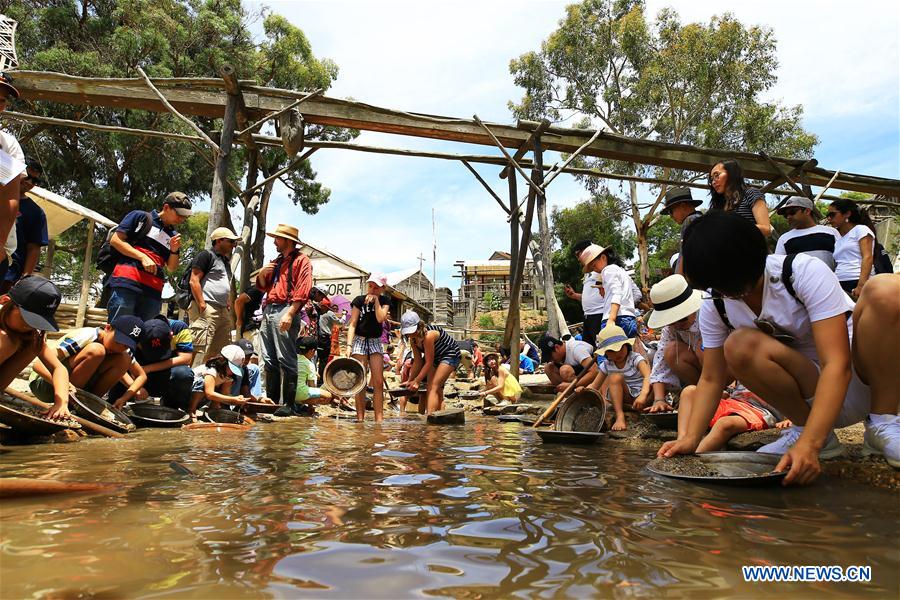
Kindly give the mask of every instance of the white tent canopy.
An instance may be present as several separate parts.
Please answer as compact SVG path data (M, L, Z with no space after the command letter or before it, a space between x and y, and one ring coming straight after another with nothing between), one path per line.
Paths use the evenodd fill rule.
M45 212L47 220L49 238L53 239L66 230L86 218L108 228L115 227L116 223L98 213L53 192L37 186L27 193Z

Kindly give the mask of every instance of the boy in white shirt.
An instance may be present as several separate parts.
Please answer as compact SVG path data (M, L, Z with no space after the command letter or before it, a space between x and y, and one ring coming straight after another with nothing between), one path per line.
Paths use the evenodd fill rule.
M832 432L833 426L844 427L865 420L870 451L883 453L891 464L900 465L900 421L896 414L896 397L885 391L897 384L897 368L885 368L885 359L868 349L870 344L879 349L897 338L900 312L894 296L893 307L879 294L861 308L880 317L881 327L873 326L868 314L855 333L863 332L866 348L854 347L852 355L855 366L865 373L872 389L884 390L874 395L851 366L851 336L853 304L843 292L833 272L822 261L801 254L789 257L768 254L765 240L755 226L736 214L716 211L698 219L688 230L684 245L685 271L693 286L712 289L723 297L719 300L705 300L699 313L704 349L703 366L688 431L682 439L662 445L660 456L694 453L702 438L728 379L728 370L752 392L766 399L794 423L777 441L759 450L783 455L775 470L790 469L784 483L810 483L821 471L818 459L840 455L844 450ZM895 281L885 281L886 288L900 289ZM875 292L882 292L880 281Z

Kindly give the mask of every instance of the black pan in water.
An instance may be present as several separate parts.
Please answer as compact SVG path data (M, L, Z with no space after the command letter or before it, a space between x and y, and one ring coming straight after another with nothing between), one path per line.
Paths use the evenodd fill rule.
M756 452L735 451L733 452L712 452L693 455L653 459L647 466L648 470L656 474L668 477L692 481L696 483L709 483L748 486L756 486L771 485L780 482L787 472L775 472L774 469L782 455Z

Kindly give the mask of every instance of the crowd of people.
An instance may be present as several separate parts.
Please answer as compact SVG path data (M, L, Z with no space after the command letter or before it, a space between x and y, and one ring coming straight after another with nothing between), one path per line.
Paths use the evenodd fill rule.
M884 457L890 465L900 469L900 418L898 412L900 376L894 366L900 330L900 275L892 274L889 257L879 243L868 215L851 199L837 199L828 206L825 226L813 200L795 195L776 208L791 227L770 247L772 228L768 204L760 190L746 185L738 162L729 159L713 165L709 175L711 201L705 214L689 188L679 187L667 191L663 212L681 226L679 252L672 258L672 274L653 286L649 293L652 311L644 324L633 284L612 249L587 240L573 247L585 273L581 294L568 285L565 294L582 302L584 317L582 334L563 340L545 336L540 341L545 372L558 390L589 388L601 391L614 407L613 430L626 428L624 409L651 412L678 410L678 439L661 446L660 457L721 449L734 434L771 428L783 429L779 438L759 450L783 456L777 470L790 469L785 482L808 483L821 471L819 460L839 456L846 452L832 429L864 422L864 450Z
M865 211L850 199L835 200L828 206L826 227L812 200L794 196L777 208L791 226L770 252L771 220L764 193L746 184L737 161L722 160L709 171L710 207L704 215L688 187L668 190L663 211L681 226L678 254L672 259L673 274L653 286L646 301L612 248L587 240L573 247L584 273L580 292L567 285L565 293L582 304L584 315L582 334L563 340L544 335L536 348L527 343L483 356L475 343L464 348L440 327L427 324L413 311L395 315L385 276L373 273L346 315L313 282L311 259L299 250L299 229L284 223L269 232L277 257L252 274L250 283L236 295L231 255L241 238L225 226L213 230L208 245L186 267L176 297L188 320L173 319L162 312L164 283L181 265L182 242L178 229L192 213L192 202L183 192L169 192L157 211L131 210L110 234L98 256L108 317L106 325L67 330L51 345L45 334L60 330L54 317L62 297L54 283L35 274L42 247L48 244L46 215L25 193L42 182L42 165L25 157L15 137L0 130L0 148L23 170L0 189L0 354L0 390L33 363L30 388L50 405L49 418L67 417L70 384L107 399L118 407L153 396L192 415L204 404L239 406L268 397L280 416L311 414L315 404L336 403L365 420L367 390L358 392L353 408L321 387L327 362L341 353L353 357L367 369L376 423L384 418L384 370L392 367L410 391L425 390L424 413L442 409L444 384L459 367L484 373L486 394L514 403L523 391L508 365L516 359L523 372L533 372L540 362L556 390L591 388L605 396L614 408L613 430L626 429L625 409L656 412L675 409L674 391L680 390L678 439L662 445L661 457L720 448L737 432L782 427L781 438L760 450L784 455L778 468L791 468L785 481L808 482L820 472L819 460L844 452L832 429L865 422L865 448L900 468L900 419L897 415L900 372L895 365L900 328L900 275L887 274L891 266ZM0 111L18 93L8 79L0 78ZM342 327L348 330L345 349L338 342ZM400 349L392 356L394 331ZM641 313L653 305L646 324ZM646 332L662 330L657 340Z

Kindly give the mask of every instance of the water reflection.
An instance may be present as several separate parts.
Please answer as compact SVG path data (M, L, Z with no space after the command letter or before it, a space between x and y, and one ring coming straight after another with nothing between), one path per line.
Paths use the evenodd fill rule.
M248 432L143 431L124 440L87 440L71 446L20 447L0 456L2 475L126 482L126 488L113 493L5 502L0 513L3 597L220 597L406 597L410 596L505 597L692 595L758 594L761 587L741 581L741 564L815 564L872 565L873 584L769 585L765 590L811 594L898 595L898 510L895 496L833 479L811 488L790 490L701 487L657 478L642 469L650 454L614 444L583 447L543 446L529 428L474 418L464 427L437 427L396 419L380 427L322 420L257 427ZM168 466L175 460L195 475L179 475Z

